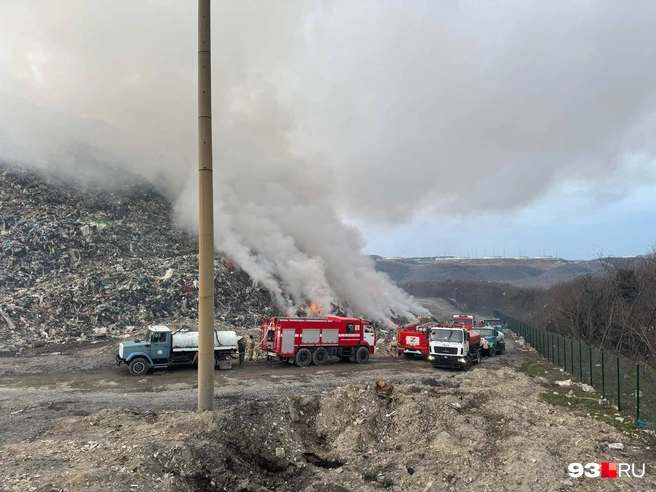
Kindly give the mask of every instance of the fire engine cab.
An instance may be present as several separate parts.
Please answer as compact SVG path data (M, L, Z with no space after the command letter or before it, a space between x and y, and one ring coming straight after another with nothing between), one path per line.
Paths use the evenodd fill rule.
M398 350L399 356L403 354L404 358L413 358L416 356L427 356L429 352L429 339L431 328L435 323L417 323L403 326L398 332Z
M453 315L452 319L454 323L461 324L467 327L468 330L472 330L475 325L475 317L472 315L462 314L457 315Z
M320 365L326 364L330 356L359 363L368 363L370 355L374 354L376 339L376 335L371 322L359 318L337 317L330 316L323 318L287 318L277 317L264 320L261 329L260 350L270 360L274 359L295 364L300 367L305 367L311 364Z

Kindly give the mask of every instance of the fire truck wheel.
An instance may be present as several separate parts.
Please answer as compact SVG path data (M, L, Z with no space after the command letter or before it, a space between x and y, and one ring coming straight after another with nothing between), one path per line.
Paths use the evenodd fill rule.
M468 357L467 360L465 364L462 369L464 372L469 371L471 367L471 361Z
M315 365L320 366L326 364L328 360L328 353L326 349L322 347L318 347L313 354L312 361Z
M361 346L363 347L359 347L356 353L356 362L359 364L363 364L368 362L369 360L369 355L370 357L369 351L367 347Z
M307 367L312 361L312 355L309 349L305 348L300 348L296 354L295 359L295 364L300 367Z

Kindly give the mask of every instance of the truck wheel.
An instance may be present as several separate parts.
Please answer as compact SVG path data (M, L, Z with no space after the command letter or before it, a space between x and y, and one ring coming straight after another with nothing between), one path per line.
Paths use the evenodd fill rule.
M320 366L326 364L328 360L328 353L326 349L322 347L318 347L313 354L312 361L315 365Z
M368 362L370 356L369 351L367 347L363 346L359 347L356 353L355 361L359 364L363 364Z
M496 346L491 346L489 350L489 353L490 357L494 357L496 354Z
M466 362L462 369L465 372L470 370L472 364L471 363L471 359L468 357Z
M307 367L312 361L312 354L309 349L305 348L300 348L296 354L295 359L295 364L299 367Z
M138 376L144 375L149 371L150 366L147 360L141 357L134 358L129 364L129 371L131 375Z
M499 355L503 355L505 352L505 343L504 345L500 345L499 348Z

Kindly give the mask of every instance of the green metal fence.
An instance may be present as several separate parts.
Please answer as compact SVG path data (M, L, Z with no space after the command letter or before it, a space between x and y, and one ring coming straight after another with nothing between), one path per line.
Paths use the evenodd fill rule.
M616 405L618 409L629 415L633 414L638 425L653 427L656 420L656 371L651 367L617 354L602 351L583 342L562 336L552 332L540 329L509 317L499 312L495 312L495 316L507 323L510 330L523 337L526 342L544 357L579 381L594 387L596 391L610 402Z

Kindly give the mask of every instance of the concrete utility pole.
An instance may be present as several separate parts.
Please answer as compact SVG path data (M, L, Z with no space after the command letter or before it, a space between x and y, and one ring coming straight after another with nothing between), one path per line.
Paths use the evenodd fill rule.
M199 324L198 383L198 412L213 410L214 394L214 241L213 216L212 131L211 90L211 55L210 0L199 0L198 77L198 94L199 116L198 120L199 138L199 302L198 310Z

